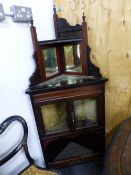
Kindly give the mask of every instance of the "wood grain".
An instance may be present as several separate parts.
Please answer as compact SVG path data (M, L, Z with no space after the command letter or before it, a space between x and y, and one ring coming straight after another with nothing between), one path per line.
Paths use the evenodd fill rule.
M84 12L86 16L86 20L88 25L88 41L91 48L91 58L94 63L100 68L101 72L105 77L109 78L109 82L107 83L106 90L106 132L108 133L117 125L131 114L131 68L130 70L131 64L131 42L130 38L131 34L131 1L129 0L82 0L84 1L78 0L55 0L56 7L61 6L65 7L63 11L57 14L65 18L73 25L77 23L81 24L82 20L82 13Z

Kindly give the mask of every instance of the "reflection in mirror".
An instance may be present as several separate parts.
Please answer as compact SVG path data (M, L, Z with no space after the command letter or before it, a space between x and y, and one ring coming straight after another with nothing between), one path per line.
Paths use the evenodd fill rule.
M76 44L78 45L72 45L64 46L65 61L66 67L66 71L69 72L82 72L80 57L80 44Z
M48 77L57 73L58 73L58 66L57 61L56 48L46 48L48 49L44 49L43 48L42 53L44 56L45 61L45 65L46 77Z

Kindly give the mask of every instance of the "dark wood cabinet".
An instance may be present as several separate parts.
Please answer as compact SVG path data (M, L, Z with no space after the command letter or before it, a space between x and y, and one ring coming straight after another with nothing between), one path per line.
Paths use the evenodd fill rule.
M103 155L105 147L105 96L104 98L105 90L105 83L107 79L102 77L98 68L93 64L89 58L89 47L87 43L87 32L85 22L85 17L83 17L83 22L82 26L78 25L74 26L70 26L65 19L58 18L57 14L54 12L54 20L56 35L56 40L44 41L37 41L36 29L32 24L31 31L34 48L34 56L36 63L36 69L30 80L31 84L26 93L30 95L30 97L39 134L41 145L45 159L46 165L48 167L58 168L83 162L91 161L100 159Z
M66 165L70 165L78 163L83 162L94 160L101 158L104 152L105 144L105 136L104 97L104 84L107 79L101 78L102 79L97 78L89 77L74 75L62 75L56 78L32 87L27 91L30 95L33 107L35 117L44 154L46 163L47 166L56 168L57 167L61 167Z

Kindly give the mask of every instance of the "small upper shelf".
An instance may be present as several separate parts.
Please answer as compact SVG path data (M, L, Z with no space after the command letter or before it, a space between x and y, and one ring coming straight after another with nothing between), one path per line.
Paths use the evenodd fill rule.
M49 40L43 41L39 41L39 45L42 46L47 47L56 45L54 46L56 46L60 44L65 45L71 45L72 43L75 44L76 42L76 44L81 42L83 40L80 38L68 39L67 37L67 39L55 40Z

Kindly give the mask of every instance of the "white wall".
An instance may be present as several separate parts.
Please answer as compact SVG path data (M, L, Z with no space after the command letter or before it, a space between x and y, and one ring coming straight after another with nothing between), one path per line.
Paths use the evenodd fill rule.
M27 122L29 129L29 135L28 140L29 150L31 155L35 160L38 165L44 166L44 160L42 154L35 122L33 114L29 96L24 93L29 85L29 78L33 72L35 67L32 57L33 50L30 32L29 25L30 24L14 23L9 16L5 18L7 19L0 23L0 123L6 118L12 115L19 115L23 117ZM52 16L53 12L53 0L27 0L1 0L0 3L2 3L6 13L10 13L9 8L12 5L30 6L32 9L34 21L34 25L36 26L39 40L54 39L54 35L53 20ZM14 128L10 127L10 132L3 134L0 138L0 157L5 152L7 147L17 141L21 135L21 128L19 124L16 124ZM20 169L21 164L23 164L24 158L22 152L15 157L16 158L0 168L0 175L14 175L18 173Z

